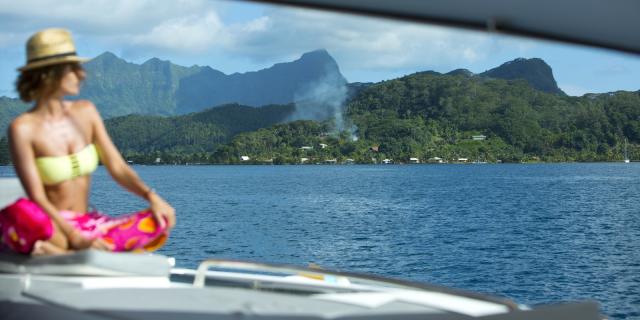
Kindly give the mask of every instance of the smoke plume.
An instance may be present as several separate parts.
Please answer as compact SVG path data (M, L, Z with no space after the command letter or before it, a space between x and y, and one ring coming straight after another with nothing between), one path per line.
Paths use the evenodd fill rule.
M290 121L301 120L312 120L321 121L333 119L335 123L335 134L347 130L351 133L353 142L358 139L354 135L357 129L345 118L345 105L348 95L348 89L346 83L342 77L334 72L327 72L323 77L311 83L295 94L294 98L295 100L296 110L290 117Z

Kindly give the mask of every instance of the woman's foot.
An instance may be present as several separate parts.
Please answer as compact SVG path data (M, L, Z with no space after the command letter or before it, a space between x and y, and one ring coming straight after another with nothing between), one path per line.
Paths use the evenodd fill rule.
M59 255L71 252L71 250L66 250L59 247L48 241L37 240L34 244L31 254L33 256L57 255Z

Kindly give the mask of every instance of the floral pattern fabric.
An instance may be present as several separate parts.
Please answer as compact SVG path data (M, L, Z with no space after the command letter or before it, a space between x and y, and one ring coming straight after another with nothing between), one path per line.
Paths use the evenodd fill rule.
M99 212L79 213L68 211L60 211L61 216L75 228L79 230L82 235L90 239L100 238L113 245L113 252L132 251L136 252L153 251L158 249L165 243L168 236L168 230L158 226L151 211L142 211L117 217L113 217ZM51 219L37 204L27 199L22 198L0 211L0 238L4 244L14 251L28 255L32 250L36 241L49 239L53 234L53 227Z

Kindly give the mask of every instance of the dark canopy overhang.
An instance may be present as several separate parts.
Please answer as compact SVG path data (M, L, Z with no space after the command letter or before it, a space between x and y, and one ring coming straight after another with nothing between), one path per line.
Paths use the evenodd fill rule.
M252 0L254 1L275 3L395 18L499 32L587 45L640 54L640 0L452 0Z

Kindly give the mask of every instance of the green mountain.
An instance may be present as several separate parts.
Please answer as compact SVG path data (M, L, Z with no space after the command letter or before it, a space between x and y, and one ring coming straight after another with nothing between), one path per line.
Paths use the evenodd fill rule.
M257 108L235 104L230 104L213 108L200 112L180 116L166 117L146 115L131 115L107 119L104 123L114 142L126 158L139 162L150 162L159 156L167 162L199 162L208 161L210 153L216 150L218 146L230 141L232 137L241 132L252 131L283 122L294 112L294 105L271 105Z
M259 71L227 75L209 67L183 67L155 58L149 60L140 65L128 62L109 52L104 53L85 64L89 76L82 89L80 99L89 99L97 105L104 118L133 114L174 115L198 111L214 106L229 103L237 103L257 107L270 104L285 104L307 97L306 93L316 87L328 84L335 88L346 85L347 97L352 97L373 84L369 83L355 83L347 84L335 61L326 50L318 50L304 54L297 60L287 63L281 63ZM504 79L524 79L535 88L547 92L562 94L562 90L558 89L550 67L540 59L525 59L519 58L476 76ZM0 101L0 129L4 132L6 125L24 106L15 107L17 103L8 98ZM447 75L458 75L475 76L468 69L457 69ZM441 75L433 71L425 71L424 74Z
M519 58L512 61L507 62L498 67L491 69L479 74L481 76L508 80L523 79L527 81L532 86L537 89L548 93L552 93L564 95L565 94L557 85L550 66L544 61L538 58L527 59Z
M467 69L455 69L445 74L448 75L458 75L469 76L473 76L474 74L474 73Z
M88 75L78 99L88 99L94 102L100 111L103 117L107 118L130 114L172 115L177 113L175 94L179 87L180 80L185 77L198 72L204 69L196 66L188 68L175 65L167 61L163 61L156 58L151 59L140 65L129 63L109 52L106 52L84 64Z
M347 82L340 72L338 65L326 50L318 50L304 54L297 60L287 63L279 63L269 68L254 72L227 74L208 68L182 79L176 94L178 113L199 111L207 107L228 103L238 103L257 107L272 104L286 104L296 101L298 95L302 95L311 88L328 81L337 86L344 86Z
M220 163L237 163L241 154L259 162L271 159L277 163L300 163L303 157L314 163L334 160L341 162L350 159L362 163L392 159L397 162L408 162L413 156L424 160L437 157L447 160L462 158L509 162L532 161L610 161L622 159L622 148L625 138L629 140L631 158L640 158L640 92L619 92L594 96L572 97L544 92L533 88L526 80L508 80L480 77L470 77L466 74L450 75L422 72L397 79L378 83L365 89L347 105L347 115L353 125L351 130L334 133L330 122L300 121L240 134L228 144L219 148L213 158ZM485 135L485 140L475 140L471 137Z
M149 60L140 65L127 62L111 53L107 52L84 64L88 74L79 99L89 99L95 103L105 118L130 114L174 115L200 111L213 106L229 103L237 103L257 107L273 104L287 104L293 102L297 94L328 79L339 82L343 85L347 82L340 73L337 63L324 49L302 54L300 59L286 63L281 63L259 71L227 75L209 67L183 67L155 58Z
M456 69L445 74L448 75L460 75L470 77L474 76L508 80L513 80L522 79L528 82L532 87L545 92L565 95L565 93L558 87L551 68L544 60L537 58L528 59L522 58L517 59L507 62L495 68L491 69L479 74L475 74L467 69ZM430 70L430 74L440 74L438 73Z

